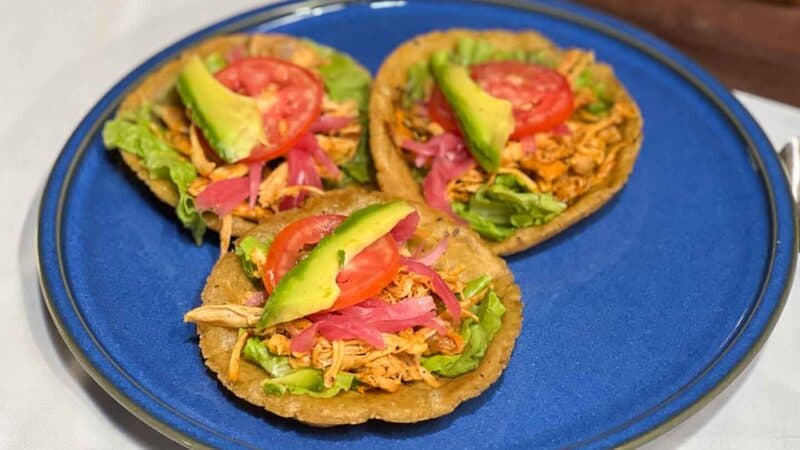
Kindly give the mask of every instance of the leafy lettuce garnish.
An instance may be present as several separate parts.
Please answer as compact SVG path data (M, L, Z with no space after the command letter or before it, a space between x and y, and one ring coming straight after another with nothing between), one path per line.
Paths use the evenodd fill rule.
M294 369L290 366L288 357L276 355L269 351L260 338L249 338L243 349L243 355L246 360L258 365L264 369L270 376L261 383L265 392L272 395L282 395L288 393L301 395L303 394L319 398L330 398L341 392L351 389L355 384L355 376L350 373L342 372L338 374L333 385L329 388L325 388L322 371L311 368Z
M462 324L460 331L465 343L464 351L457 355L436 355L422 358L421 364L430 372L448 377L455 377L475 369L480 363L485 354L490 343L501 327L502 317L506 311L495 291L489 291L481 302L477 305L472 307L471 311L478 317L479 321L475 322L472 318L466 319Z
M239 241L235 248L235 253L239 258L243 268L248 277L256 279L261 279L261 274L256 261L265 261L271 244L271 240L263 241L253 236L246 236Z
M213 74L220 71L226 67L227 67L228 63L227 59L219 52L214 52L204 58L203 62L206 68L209 72Z
M489 288L492 281L492 277L484 274L480 276L469 281L459 295L462 300L472 297L476 295Z
M161 179L169 179L175 186L179 195L176 211L178 218L185 227L190 229L195 241L199 245L202 241L206 226L200 215L194 207L194 200L188 193L188 187L197 176L196 169L189 161L185 159L163 139L156 134L152 127L159 127L153 119L149 105L145 105L133 112L125 113L105 124L102 133L104 143L107 148L118 148L124 151L135 155L140 158L152 178Z
M410 107L414 102L424 100L428 89L428 86L432 79L427 60L423 60L416 63L409 67L406 83L404 89L403 103L406 108Z
M575 86L579 88L584 87L590 89L594 95L595 100L584 107L588 111L593 114L601 116L607 115L613 106L614 102L612 97L606 84L602 79L594 76L590 67L581 72L575 82Z
M498 53L489 42L482 40L476 40L468 38L462 38L457 41L452 57L456 63L464 66L468 66L485 62L496 59L493 57Z
M558 58L550 51L541 49L527 52L525 56L527 62L540 65L551 68L555 68L558 64Z
M319 68L327 95L334 101L354 100L358 104L360 122L363 130L355 154L351 160L340 166L346 176L341 185L346 185L353 181L362 184L369 184L374 182L374 173L371 156L368 147L368 129L367 112L371 81L370 74L356 63L351 57L332 48L306 39L305 42L323 56L328 61Z
M482 186L468 202L452 202L454 212L464 219L483 237L490 240L500 241L509 237L515 229L545 224L557 216L565 209L567 205L555 198L552 194L532 192L514 176L509 174L498 174L493 183Z
M286 393L297 394L303 394L318 398L330 398L344 391L351 389L354 385L355 375L345 372L340 372L336 377L333 385L329 388L325 388L322 373L320 370L309 368L300 368L286 375L276 378L268 378L262 382L262 386L267 393L273 395L282 395Z
M356 151L353 157L346 163L340 166L346 175L360 184L369 184L374 182L374 171L372 170L373 164L370 152L368 146L369 139L368 122L363 116L360 120L361 121L362 131Z
M557 65L557 57L552 51L541 49L528 51L521 49L507 50L497 49L489 42L481 39L461 38L457 42L451 56L453 62L465 66L469 66L490 61L521 61L553 68ZM431 78L429 67L429 61L425 60L416 63L409 67L407 74L406 83L403 90L403 107L408 108L416 101L424 100L426 95Z
M368 104L371 77L369 73L355 62L351 57L332 48L307 40L306 42L326 59L326 63L319 68L327 94L333 101L355 100L361 112L366 112Z
M293 370L289 363L289 357L276 355L271 353L263 343L262 339L254 338L249 338L246 343L243 349L243 355L246 360L251 362L260 366L272 377L281 377L292 372Z
M499 50L493 55L492 60L499 61L515 61L531 63L550 68L555 68L557 64L557 59L553 54L545 50L524 51L520 49L514 50Z

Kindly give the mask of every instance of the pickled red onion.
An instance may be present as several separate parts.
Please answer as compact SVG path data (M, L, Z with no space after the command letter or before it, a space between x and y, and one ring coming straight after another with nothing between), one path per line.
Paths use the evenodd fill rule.
M429 267L411 258L401 256L401 266L405 267L410 271L427 277L431 279L431 286L433 290L440 298L444 303L447 310L455 321L459 321L461 317L461 307L455 295L437 273Z
M220 180L209 184L195 199L195 206L198 211L211 211L220 217L228 214L237 206L250 196L250 182L246 176L240 178L236 178Z
M438 331L446 333L440 323L436 323L436 310L435 304L430 296L411 298L393 304L377 299L371 299L356 305L334 312L318 313L308 317L313 323L292 340L290 348L292 352L304 353L310 351L318 334L329 340L354 339L360 339L378 349L386 347L380 333L393 333L417 326L430 326Z

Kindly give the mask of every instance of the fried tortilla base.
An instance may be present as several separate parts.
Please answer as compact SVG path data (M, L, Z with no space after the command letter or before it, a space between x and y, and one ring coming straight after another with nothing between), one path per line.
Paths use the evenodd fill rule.
M266 394L260 385L268 375L259 367L242 359L238 381L231 381L227 375L230 356L237 336L237 329L198 325L201 351L207 366L216 374L221 383L239 397L278 415L316 426L327 426L361 423L371 419L407 423L430 419L450 413L463 401L478 396L498 378L508 362L521 327L522 311L520 292L507 265L482 244L474 232L453 224L451 220L429 207L417 205L421 217L420 228L426 236L423 243L427 249L449 233L449 246L437 264L437 268L465 266L462 277L467 280L487 273L494 278L494 287L506 309L501 328L489 346L483 360L475 370L452 379L441 377L442 385L437 389L420 382L405 385L396 392L371 391L365 394L350 391L325 399L289 394L275 396ZM367 205L388 200L388 196L378 193L368 193L358 188L330 192L324 196L310 199L302 209L270 217L248 234L262 238L273 236L288 223L304 217L320 214L348 214ZM202 293L202 304L241 303L258 289L246 276L236 255L228 252L215 266Z
M402 93L409 67L418 61L428 59L433 52L444 49L452 49L460 38L482 39L489 42L498 49L512 49L535 50L539 49L558 50L553 43L540 34L532 31L514 32L499 30L478 31L462 29L452 29L445 31L437 31L418 36L398 47L385 59L374 81L370 104L370 143L379 186L386 193L409 200L423 201L420 186L414 179L400 148L393 142L390 124L395 120L395 102ZM498 242L483 240L496 254L509 255L527 249L555 235L599 209L623 187L632 171L641 143L642 118L639 112L636 119L627 121L623 134L634 138L633 144L620 150L614 168L604 181L581 196L560 215L545 225L518 229L508 239ZM610 67L606 66L618 101L625 99L632 101L630 95L613 75Z
M166 63L148 76L129 94L121 102L117 114L135 110L144 104L159 102L181 106L182 103L174 88L178 75L183 67L194 54L203 58L217 52L224 55L238 48L247 48L250 55L280 57L280 51L293 44L300 44L302 39L282 34L273 33L271 34L235 34L210 38L182 52L180 56ZM125 151L121 151L122 159L160 200L172 206L176 206L179 198L177 190L170 180L162 179L153 179L138 157ZM232 226L232 236L240 236L255 226L258 222L233 215ZM222 222L217 215L207 212L202 215L209 228L218 232Z

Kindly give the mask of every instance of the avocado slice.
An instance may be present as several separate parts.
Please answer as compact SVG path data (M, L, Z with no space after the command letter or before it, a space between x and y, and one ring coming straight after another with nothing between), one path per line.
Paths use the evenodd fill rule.
M339 297L340 291L336 281L340 269L364 249L391 231L398 222L416 210L410 205L402 200L393 202L371 205L354 212L337 227L331 234L323 238L314 249L282 278L267 301L258 324L258 329L293 320L331 307Z
M280 395L285 394L287 390L287 386L297 389L298 388L305 391L318 392L324 389L324 381L320 371L312 368L300 368L280 377L265 380L264 389L269 393L276 395Z
M442 50L434 53L431 59L431 68L437 84L452 108L469 150L480 166L490 173L498 171L501 153L515 127L512 106L509 101L491 96L472 80L466 68L450 61L450 52Z
M209 71L199 57L195 56L185 65L178 77L176 87L183 102L190 110L193 123L199 127L208 142L221 158L228 163L233 163L249 156L253 148L266 141L261 115L255 99L235 93L218 81Z

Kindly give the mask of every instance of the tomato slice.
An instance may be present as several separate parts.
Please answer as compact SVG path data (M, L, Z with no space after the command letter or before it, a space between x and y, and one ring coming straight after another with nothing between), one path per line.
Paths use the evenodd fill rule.
M400 256L397 242L391 235L387 234L363 250L344 266L337 277L337 284L341 290L339 298L329 310L336 310L359 303L380 293L384 287L390 283L398 273L400 266Z
M258 145L244 162L259 162L269 160L287 153L310 128L320 115L323 92L323 86L315 74L304 68L281 59L266 57L252 57L236 61L215 75L220 82L230 89L241 94L256 98L263 104L262 114L265 133L268 141L268 145Z
M487 92L492 96L509 100L512 104L516 128L510 137L517 139L539 132L548 131L567 120L574 110L573 94L567 79L557 71L539 65L513 61L499 61L474 65L471 69L471 77ZM447 130L452 131L457 130L457 123L449 104L439 88L435 87L429 100L428 109L431 118Z
M360 302L376 295L395 277L399 269L400 258L397 244L389 233L363 250L344 266L337 277L337 284L340 289L340 296L330 310L340 309ZM275 237L269 251L263 273L263 283L270 294L282 277L297 264L304 254L324 237L332 232L346 217L339 215L318 215L296 221L283 228Z
M428 113L432 120L442 126L445 130L460 133L457 122L452 109L440 88L435 83L428 103Z
M291 223L282 229L275 237L270 247L262 278L267 291L271 293L279 281L290 269L294 267L305 252L315 245L325 236L329 234L344 220L346 216L336 215L319 215L301 219Z

